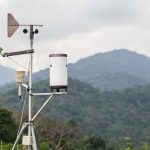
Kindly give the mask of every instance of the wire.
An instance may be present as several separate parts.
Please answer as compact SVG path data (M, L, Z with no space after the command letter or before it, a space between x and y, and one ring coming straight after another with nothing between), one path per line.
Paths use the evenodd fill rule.
M26 67L13 60L13 59L8 56L9 59L16 64L21 67L25 69L26 70L28 70Z
M23 101L23 98L21 96L23 103L21 115L19 126L17 135L18 135L21 129L22 124L23 120L24 112L26 102L28 95L28 91L26 89L26 95ZM28 69L26 69L28 72L28 77L29 75L29 70L30 62L29 60ZM8 57L9 59L13 61L12 59ZM25 67L21 65L24 69ZM18 65L20 65L19 63ZM15 61L15 63L16 63L16 62Z
M23 103L21 115L19 126L17 135L18 135L21 129L22 124L23 120L24 112L26 101L28 96L28 92L26 90L26 95L24 101L22 97L22 99Z

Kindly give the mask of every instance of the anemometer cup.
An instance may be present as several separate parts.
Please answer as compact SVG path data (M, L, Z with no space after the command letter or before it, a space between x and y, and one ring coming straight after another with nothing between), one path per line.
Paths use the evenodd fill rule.
M27 29L23 29L23 33L25 34L29 31Z
M37 34L39 33L39 30L37 29L35 29L34 33Z

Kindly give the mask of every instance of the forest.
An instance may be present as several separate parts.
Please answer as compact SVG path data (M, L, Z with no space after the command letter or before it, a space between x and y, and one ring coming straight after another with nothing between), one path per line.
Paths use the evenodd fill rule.
M118 150L122 148L141 149L147 149L150 144L150 130L149 126L150 126L149 120L150 112L149 108L150 104L150 95L149 91L150 89L150 85L140 86L133 88L123 90L101 91L99 89L95 88L88 84L80 81L79 80L69 79L69 84L68 95L62 96L55 96L53 102L48 104L48 105L36 121L36 125L40 140L41 146L45 146L45 148L68 150L77 149L88 150L105 149L109 150L117 148ZM5 119L13 122L7 123L5 124L14 124L12 129L4 125L4 129L1 127L0 136L7 132L6 128L13 131L9 132L9 139L3 139L2 135L1 138L4 142L8 143L8 142L12 143L16 135L23 102L25 100L17 98L17 87L12 82L12 85L5 88L4 92L0 94L1 108L6 109L6 116L11 117L11 115L13 119ZM37 92L41 91L49 92L50 90L48 86L48 79L44 79L46 80L39 81L34 84L33 90ZM44 101L47 97L33 97L33 113L35 113L40 106ZM28 120L27 119L27 105L24 113L24 121ZM22 91L24 92L23 97L27 96L26 95L27 91ZM2 123L6 121L1 120ZM62 146L61 149L57 147ZM4 117L0 117L2 119Z

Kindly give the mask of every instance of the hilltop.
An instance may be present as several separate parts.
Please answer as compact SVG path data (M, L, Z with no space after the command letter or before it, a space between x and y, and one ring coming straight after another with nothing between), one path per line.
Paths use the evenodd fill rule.
M146 56L124 49L118 49L120 50L115 50L108 52L102 53L98 53L92 56L87 57L80 60L75 63L71 64L68 65L68 74L70 78L77 79L86 82L90 84L94 87L98 88L102 90L123 89L131 87L134 87L138 85L143 85L149 82L150 82L150 58ZM34 79L38 80L46 78L49 76L49 69L45 69L38 72L34 74Z

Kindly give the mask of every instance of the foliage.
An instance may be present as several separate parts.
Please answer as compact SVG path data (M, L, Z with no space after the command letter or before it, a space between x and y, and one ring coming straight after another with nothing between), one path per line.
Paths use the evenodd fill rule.
M142 146L142 150L149 150L149 145L146 143L145 142Z
M42 143L41 141L40 148L42 150L49 150L49 147L48 142L43 141Z
M49 145L49 148L53 150L73 150L77 148L79 144L80 140L80 131L78 127L76 125L74 121L70 121L66 124L61 122L61 123L54 121L49 120L45 121L44 122L46 122L46 124L43 124L43 119L42 117L42 120L38 121L39 123L37 124L40 134L42 138L41 140L45 140L48 141Z
M123 90L117 91L100 91L96 89L85 83L81 82L77 80L69 79L69 87L67 96L58 96L53 98L53 102L48 104L45 108L41 115L48 116L46 117L54 118L59 121L63 121L68 122L73 118L75 121L84 132L89 135L94 134L98 136L103 135L103 138L113 142L111 143L116 143L116 141L121 144L124 143L124 137L130 137L132 140L134 145L141 142L145 142L150 143L150 124L149 120L150 112L150 85ZM15 88L6 92L0 96L0 100L2 105L14 111L14 112L19 111L20 107L23 102L18 99L16 95L18 90ZM38 82L33 85L33 91L40 92L38 91L46 92L50 92L48 85L48 80ZM47 97L33 97L33 113L35 113Z
M2 145L2 149L5 150L10 150L12 148L12 144L8 143L3 143Z
M13 120L11 112L5 109L0 109L0 139L5 142L10 142L14 141L14 140L16 136L16 125L14 119Z
M104 140L100 137L94 136L92 136L88 138L86 142L86 150L105 150L106 148L106 144L105 140Z

